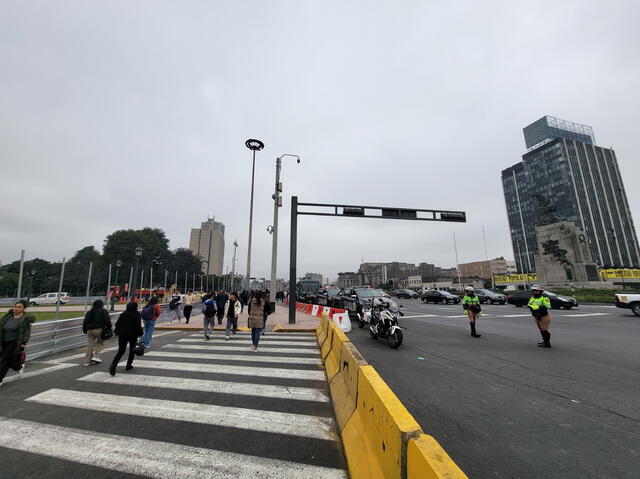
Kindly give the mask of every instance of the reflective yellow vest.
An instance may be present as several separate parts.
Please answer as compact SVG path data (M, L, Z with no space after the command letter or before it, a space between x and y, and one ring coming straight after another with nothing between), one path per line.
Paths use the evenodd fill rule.
M551 306L549 298L541 295L542 296L535 298L537 297L532 296L529 301L528 303L528 307L533 310L537 310L541 307L539 306L544 306L548 309L551 309Z
M475 295L472 297L465 295L462 301L463 306L466 305L479 305L480 303L479 299L477 295Z

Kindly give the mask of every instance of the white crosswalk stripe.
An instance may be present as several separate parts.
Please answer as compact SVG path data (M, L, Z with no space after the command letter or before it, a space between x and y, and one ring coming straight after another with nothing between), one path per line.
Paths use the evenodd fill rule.
M272 346L270 345L287 346L312 347L317 348L317 342L305 341L282 341L282 340L270 342L267 340L262 339L259 344L259 347ZM252 344L251 339L236 339L227 341L222 337L214 337L210 340L215 343L226 344L230 344L234 343L239 344L245 344L249 345ZM202 335L200 339L192 338L187 338L178 340L179 343L200 343L207 340Z
M162 479L219 479L233 477L271 479L287 478L320 479L340 479L348 477L345 471L317 466L215 450L94 432L28 421L0 417L0 446L7 448L42 455L120 472Z
M163 346L163 348L183 349L192 350L212 350L214 349L219 352L238 351L246 352L250 350L245 346L233 346L233 344L223 343L211 344L210 342L203 340L201 344L171 344ZM303 354L316 356L320 353L318 349L304 348L306 349L294 348L282 348L274 347L264 348L260 347L260 352L273 353Z
M323 370L303 370L279 368L242 366L238 365L233 367L228 365L193 363L162 361L142 360L136 362L136 366L142 368L150 368L155 369L207 373L230 374L236 375L260 377L283 378L324 381L326 377Z
M297 345L295 344L305 345L310 344L317 345L317 340L315 336L299 337L278 337L274 334L262 336L260 341L260 345L271 343L274 343L288 345ZM244 335L235 334L237 335L230 335L230 339L228 341L238 342L243 341L251 342L251 336L243 334ZM215 331L211 337L212 340L219 341L226 341L224 332L219 332ZM192 334L186 340L188 341L195 340L200 341L204 336L203 331L199 334ZM185 340L180 341L185 342Z
M271 332L267 334L262 336L262 340L287 340L296 339L316 341L316 335L313 333L283 333ZM251 338L251 332L237 332L236 335L231 335L235 337L247 338ZM203 333L201 330L198 334L190 334L189 337L202 337ZM226 333L221 330L216 330L215 333L217 335L223 335Z
M276 433L328 440L332 439L332 419L299 414L250 409L177 401L154 399L152 408L148 406L150 401L144 397L127 396L58 389L53 388L30 397L25 400L37 403L146 417L166 419Z
M145 353L145 357L155 357L193 359L214 360L219 360L245 362L268 363L310 364L320 366L322 361L318 358L279 356L267 356L262 352L258 354L235 355L229 354L205 353L177 352L162 350L160 351L149 351Z
M215 393L245 395L263 397L323 402L328 402L328 395L319 389L299 387L284 387L280 386L222 381L160 376L152 376L139 374L133 375L118 375L111 377L108 373L97 372L78 379L82 381L126 385L137 387L150 387L197 391Z

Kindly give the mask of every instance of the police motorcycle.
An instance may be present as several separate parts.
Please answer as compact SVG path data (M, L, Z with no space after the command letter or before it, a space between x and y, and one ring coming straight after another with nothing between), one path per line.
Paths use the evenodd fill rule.
M403 335L402 330L398 325L398 316L404 316L396 302L387 298L374 298L370 307L368 320L370 336L374 339L380 337L384 337L391 348L397 348L403 343Z

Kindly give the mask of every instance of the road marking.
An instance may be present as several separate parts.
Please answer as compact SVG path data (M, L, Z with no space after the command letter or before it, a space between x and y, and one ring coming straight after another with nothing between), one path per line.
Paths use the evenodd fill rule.
M534 317L530 314L512 314L510 315L499 315L499 317L507 318L524 317Z
M262 354L232 355L209 353L172 352L171 351L147 351L144 356L175 358L196 359L202 359L253 362L276 363L305 364L311 364L320 366L322 364L320 359L312 358L287 357L281 356L266 356Z
M560 316L561 317L580 317L599 316L608 315L608 313L589 313L571 314L567 313Z
M315 336L299 337L295 337L291 338L287 337L274 337L274 335L268 335L261 337L261 342L271 342L284 345L306 345L307 343L317 345L317 339ZM225 341L246 342L251 343L251 335L242 335L241 337L235 336L231 336L229 340L226 340L224 334L215 334L211 336L211 340L220 341ZM181 341L199 341L204 337L202 332L201 334L193 334L188 337L193 338L199 338L197 339L189 339L187 338L179 340Z
M141 360L136 362L136 365L141 368L151 368L155 369L224 374L233 375L296 379L326 381L325 370L302 370L283 368L255 367L245 366L235 366L215 364L188 363L180 362L155 361Z
M347 479L347 472L341 470L249 455L188 446L184 445L101 433L34 422L0 417L0 447L32 453L129 474L164 479L221 479L231 477L272 479L291 478Z
M311 347L317 348L317 341L312 342L310 341L285 341L281 340L269 343L269 339L262 338L260 341L259 347L272 345L283 346L288 346ZM214 341L214 344L223 345L234 343L243 344L252 344L251 339L238 339L226 341L223 337L214 337L209 341ZM200 339L192 338L186 338L177 340L180 343L200 343L206 340L202 335Z
M406 319L422 318L431 317L438 317L441 315L429 314L425 314L423 315L405 315L401 318Z
M4 378L3 383L8 383L17 381L45 374L72 367L78 366L74 364L62 364L56 363L53 366L36 370L31 372L23 372L22 376L16 375L9 376ZM46 362L47 365L52 363Z
M305 339L316 340L316 335L313 333L292 333L268 332L262 339L273 339L277 340L290 339ZM251 332L242 332L238 331L235 335L231 335L231 339L239 337L246 338L251 338ZM188 337L203 337L203 329L197 334L192 334ZM221 330L216 330L215 332L216 336L224 336L225 332Z
M144 375L139 374L131 375L117 375L113 377L104 372L97 372L78 379L82 381L135 386L151 387L184 390L199 391L213 393L230 394L298 400L321 402L329 402L328 395L319 389L302 387L285 387L281 386L208 380L173 377Z
M335 433L332 433L333 419L326 417L318 417L292 413L281 412L206 404L128 396L57 389L53 388L25 399L29 402L111 413L181 421L218 426L328 440L335 440ZM69 447L64 440L64 448Z
M164 345L163 348L185 349L204 350L209 350L214 349L219 352L236 351L246 352L250 350L244 346L236 346L224 344L210 344L210 342L203 339L201 344L172 344ZM276 348L261 349L257 354L261 354L262 352L275 353L302 354L313 355L315 356L319 354L319 350L317 348L313 349L309 348L304 349L292 348Z

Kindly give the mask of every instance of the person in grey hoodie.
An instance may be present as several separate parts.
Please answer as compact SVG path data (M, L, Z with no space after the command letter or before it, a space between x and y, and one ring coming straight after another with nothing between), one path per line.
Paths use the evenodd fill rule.
M82 330L87 336L87 344L85 352L85 356L84 367L90 366L92 363L97 364L101 363L100 354L103 348L102 332L106 325L110 330L112 326L109 314L104 307L104 303L99 299L93 302L92 308L85 314Z

